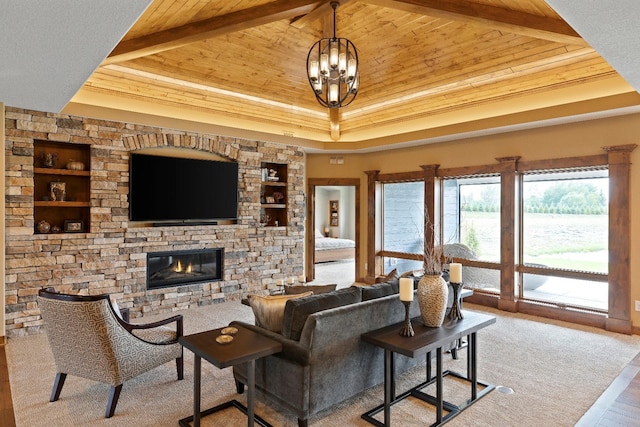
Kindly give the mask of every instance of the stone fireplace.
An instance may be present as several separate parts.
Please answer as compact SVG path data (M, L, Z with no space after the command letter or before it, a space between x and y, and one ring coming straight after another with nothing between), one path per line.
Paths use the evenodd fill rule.
M260 293L276 288L280 279L302 275L304 256L304 152L297 147L262 141L240 139L212 134L42 112L5 107L5 177L7 184L5 200L5 326L8 337L40 333L43 325L37 303L37 292L44 287L52 287L61 292L88 294L108 294L118 301L119 307L129 309L132 320L149 315L173 314L177 311L230 300L238 300L248 293ZM232 223L168 225L129 221L129 153L147 149L193 150L195 155L216 155L239 163L238 220ZM45 202L35 200L34 165L38 164L35 151L35 140L90 144L90 185L88 197L89 215L84 232L37 233L35 229L35 208ZM214 257L216 270L213 274L201 270L190 286L160 282L161 289L147 289L147 256L165 251L198 251L204 248L224 248L223 253ZM288 167L287 194L287 226L265 227L260 224L261 166L263 162L286 163ZM62 211L74 220L76 207L65 207ZM165 259L148 262L159 266L169 261Z
M220 281L223 277L224 248L215 248L213 249L189 250L159 252L147 253L147 289L154 289L175 286L179 286L208 281Z

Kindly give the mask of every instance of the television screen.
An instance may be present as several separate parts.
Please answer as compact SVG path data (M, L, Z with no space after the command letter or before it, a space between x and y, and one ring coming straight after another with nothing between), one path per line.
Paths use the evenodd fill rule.
M238 163L230 162L162 156L132 153L130 157L129 216L131 221L205 221L229 219L237 219L238 203Z

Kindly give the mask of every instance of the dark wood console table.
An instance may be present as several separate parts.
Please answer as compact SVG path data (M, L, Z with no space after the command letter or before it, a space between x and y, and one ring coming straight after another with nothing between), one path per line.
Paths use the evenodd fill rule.
M434 405L436 409L436 422L431 426L438 426L444 424L463 410L493 390L496 386L477 380L477 331L496 322L495 317L480 313L464 311L464 318L459 320L446 319L441 327L434 328L425 326L419 317L412 319L415 337L404 337L399 334L403 322L363 334L362 340L384 349L384 370L385 374L384 391L384 403L362 415L363 419L377 426L384 427L390 426L390 409L392 405L407 397L412 396ZM396 397L395 390L394 364L394 352L413 358L426 355L426 381ZM443 372L442 361L443 347L450 346L453 341L457 341L466 336L468 342L467 375L448 370ZM443 391L443 379L447 374L470 382L471 397L459 406L444 400ZM420 390L436 382L436 396L429 395ZM436 351L436 374L432 377L431 368L431 351ZM372 417L384 409L384 424ZM483 386L482 390L478 392L478 385ZM443 410L449 412L443 417Z
M282 345L276 341L236 325L238 331L230 344L220 344L216 341L216 337L220 336L222 328L181 337L178 342L194 353L194 392L193 415L179 420L179 426L184 427L190 427L193 420L193 427L200 427L200 417L231 407L235 407L247 414L249 427L254 426L254 421L262 427L272 427L265 420L254 414L255 372L255 360L282 351ZM222 369L240 363L249 362L247 407L235 399L201 412L200 406L201 388L201 361L202 357L217 367Z

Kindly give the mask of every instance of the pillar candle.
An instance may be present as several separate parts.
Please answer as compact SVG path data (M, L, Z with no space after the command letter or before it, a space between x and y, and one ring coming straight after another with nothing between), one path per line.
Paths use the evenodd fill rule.
M400 278L399 285L399 296L401 301L412 301L414 295L413 282L413 278Z
M450 266L450 282L453 283L462 283L462 264L458 263L451 263Z

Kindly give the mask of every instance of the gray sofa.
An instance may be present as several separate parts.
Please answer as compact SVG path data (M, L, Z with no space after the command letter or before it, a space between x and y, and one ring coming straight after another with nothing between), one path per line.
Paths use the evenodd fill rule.
M361 341L361 334L404 320L405 310L396 293L385 296L389 291L388 284L378 284L357 289L366 300L334 308L325 309L308 315L301 329L299 341L285 337L290 333L285 325L281 334L253 325L241 322L234 322L283 343L283 352L256 361L256 388L267 400L297 417L299 426L306 426L309 417L348 399L375 385L382 383L384 379L384 354L381 349ZM418 364L425 364L425 359L413 359L400 355L395 356L395 368L397 375ZM240 364L232 368L239 394L243 392L247 379L248 364ZM416 300L411 306L411 317L420 316L418 304ZM316 295L286 302L288 307L295 301L323 297ZM287 309L285 309L285 323L287 319ZM393 289L397 293L397 283Z

